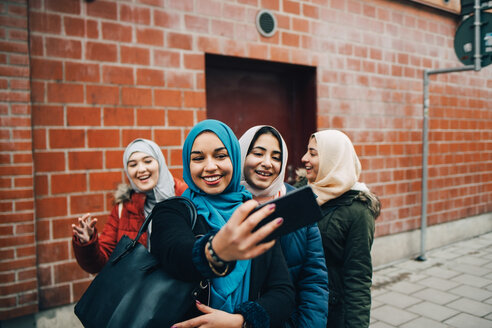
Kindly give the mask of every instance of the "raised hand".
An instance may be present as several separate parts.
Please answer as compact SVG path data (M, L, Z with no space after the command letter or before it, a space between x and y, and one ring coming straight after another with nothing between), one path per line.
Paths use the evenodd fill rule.
M78 238L81 243L87 243L91 239L93 234L94 234L95 226L97 222L97 218L92 219L91 215L92 214L88 213L78 218L79 225L72 224L72 226L73 234Z
M260 243L263 239L271 233L283 223L283 218L278 218L270 222L254 232L252 232L259 222L276 210L274 203L264 207L250 215L250 213L258 205L258 201L251 200L239 206L225 225L221 228L212 241L212 247L218 256L225 261L241 260L254 258L264 253L275 244L275 240L265 243Z

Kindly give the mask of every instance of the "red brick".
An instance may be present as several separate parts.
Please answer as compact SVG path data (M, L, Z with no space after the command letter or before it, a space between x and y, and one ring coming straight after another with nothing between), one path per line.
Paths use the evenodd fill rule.
M121 46L120 50L121 62L124 63L144 65L150 65L150 50L147 48L132 47L126 46Z
M86 107L67 107L66 113L67 119L67 126L101 126L101 120L100 116L101 110L100 108Z
M9 91L11 92L0 92L0 101L11 102L27 102L30 95L26 92L15 92Z
M28 175L32 174L32 167L28 165L22 165L24 166L16 165L12 166L8 165L10 166L0 166L0 176L4 176L8 175L12 176L17 175Z
M181 100L182 96L181 91L175 90L155 90L154 92L155 104L157 106L162 106L179 107L183 104Z
M48 56L78 59L81 59L81 42L77 40L69 40L57 38L45 38L46 46L46 51Z
M73 17L65 16L63 19L63 23L65 32L67 36L75 36L82 37L86 35L85 27L85 23L84 19L77 18Z
M119 130L90 130L87 132L88 140L88 147L94 148L107 147L119 147L120 143Z
M84 278L89 277L89 274L80 269L79 265L75 262L68 263L64 263L54 266L54 275L55 281L54 279L55 284L60 284L60 283L76 281Z
M85 131L78 129L70 129L63 130L53 129L49 131L50 147L53 148L80 148L85 146Z
M117 61L117 45L95 42L86 42L86 59L89 60L100 61L113 62Z
M132 42L132 27L128 25L119 24L115 23L110 23L102 22L102 33L103 39L108 40L123 42Z
M39 291L39 306L40 310L45 310L57 306L64 305L70 303L70 285L61 285L53 287L45 288L41 288ZM98 3L98 1L92 3Z
M126 125L129 126L134 125L134 109L130 108L116 108L111 107L107 108L104 108L103 113L104 126L122 126Z
M111 104L115 105L119 104L119 87L100 86L96 86L88 85L86 87L86 103L93 105L100 104Z
M37 303L37 292L38 291L34 290L31 292L25 292L18 296L19 304L22 305L30 305L34 303Z
M16 201L15 204L15 211L17 212L26 211L30 211L34 210L34 202L32 201Z
M181 63L180 57L180 53L178 52L163 50L157 50L157 49L153 51L154 57L154 63L156 66L165 67L170 67L179 68Z
M155 10L154 11L154 25L159 26L167 28L176 28L180 27L180 17L171 13L163 11Z
M61 18L59 15L53 14L44 13L36 12L31 11L29 20L30 24L29 28L31 31L36 32L56 34L60 34L61 30Z
M122 181L122 172L104 172L102 173L90 173L89 177L90 191L94 191L115 190Z
M9 77L28 77L29 75L29 69L26 67L3 66L0 66L0 76Z
M117 19L117 3L115 2L102 1L98 0L99 1L89 2L91 3L86 3L87 9L87 14L90 16L115 20Z
M198 50L205 52L212 53L220 53L220 45L218 40L210 38L211 37L199 37L198 40L197 44Z
M69 174L53 174L51 177L51 193L54 195L58 194L62 194L74 192L83 192L87 190L86 179L86 174L79 174L71 173Z
M147 106L152 106L152 89L134 88L130 88L126 87L122 89L121 93L122 95L122 105Z
M22 282L17 282L11 283L8 285L0 286L0 294L3 295L15 294L19 294L25 291L34 290L37 288L36 282L37 281L33 280L32 281Z
M164 44L164 34L162 30L150 28L137 28L136 33L137 38L137 42L140 44L147 44L153 46L163 46Z
M287 0L283 0L283 9L285 13L289 13L297 15L301 14L300 13L300 4L296 2Z
M21 247L17 247L16 250L17 256L18 258L27 257L35 257L36 255L36 248L33 244L32 246ZM34 230L34 226L33 222L28 224L22 225L18 225L16 231L17 234L21 234L28 233L33 234Z
M167 117L168 115L168 122L169 126L193 126L194 122L194 118L193 111L179 110L168 110Z
M156 86L164 86L164 73L162 70L150 69L137 69L137 84L139 85Z
M62 80L62 62L42 59L37 59L33 58L31 61L31 72L32 78L37 79L58 80Z
M15 187L19 188L20 187L32 187L33 185L33 178L31 177L16 177L14 181L14 183ZM32 157L29 153L29 155L27 155L32 161Z
M34 105L32 108L32 114L33 124L39 126L60 126L64 125L64 116L63 107L59 106L54 106Z
M86 281L80 282L78 281L72 284L73 287L74 301L78 301L85 292L87 289L91 281L92 280L88 280ZM80 271L83 269L79 268L78 270Z
M30 89L30 85L28 80L26 79L10 79L10 86L11 90L28 90Z
M137 125L140 126L146 126L144 125L153 126L163 126L165 123L165 114L163 110L153 109L137 109Z
M9 282L15 281L15 274L12 272L1 272L0 275L0 284L11 283ZM5 257L2 257L2 259L5 259Z
M91 194L76 196L70 196L70 213L89 213L102 212L104 209L104 194L97 194L91 193Z
M27 8L24 3L23 3L19 1L20 4L18 5L11 3L9 4L8 9L8 14L12 15L13 16L19 16L26 17L27 15Z
M84 101L83 94L84 96L83 86L79 84L71 84L53 83L49 83L48 86L47 92L49 102L70 103L81 103Z
M182 166L182 149L171 149L170 154L170 156L166 157L168 166ZM178 175L176 176L182 176L182 174Z
M0 116L0 126L7 127L7 126L12 127L24 127L29 126L30 122L30 118L18 117L14 117L10 116L4 117L6 116Z
M127 145L132 141L137 138L141 138L152 139L152 137L151 130L147 129L139 129L133 128L135 129L123 130L122 133L122 144Z
M50 172L65 171L65 156L63 152L34 152L34 164L36 172Z
M130 85L134 84L134 74L132 68L115 66L103 66L103 71L102 75L103 75L102 79L104 83L121 84L125 84Z
M154 141L159 145L164 147L169 146L179 146L183 143L181 130L177 129L167 129L165 130L155 130L154 135Z
M27 258L25 259L21 259L17 260L0 262L0 272L4 272L7 271L20 269L29 267L33 267L36 266L36 259L34 258Z
M102 169L103 167L103 153L100 151L72 151L68 153L69 163L69 170L81 170ZM85 179L84 184L85 186Z
M1 43L0 41L0 51L14 53L27 53L28 48L26 43L2 41Z
M281 33L282 44L286 46L297 47L299 47L300 42L300 38L298 34L284 32Z
M39 311L37 304L30 304L23 306L19 306L14 309L0 310L0 319L2 320L6 320L20 317L36 313Z
M123 163L122 161L123 155L123 151L106 151L105 153L105 157L106 169L121 168Z
M209 33L209 19L204 17L188 15L185 15L184 20L185 18L185 26L187 31L189 31L201 33ZM232 19L235 19L228 15L224 15Z
M48 183L47 176L41 176L37 175L39 176L35 176L35 182L36 180L35 187L35 192L36 196L40 196L47 195L48 193Z
M15 308L17 304L17 298L14 294L14 296L6 297L2 297L0 300L0 308ZM2 319L4 319L3 316Z
M81 13L80 3L76 1L61 1L61 2L57 0L45 0L45 6L47 10L54 11L64 13L77 15Z
M185 54L184 56L184 60L185 68L189 69L202 70L205 68L205 58L202 54L198 55L192 54Z
M234 38L234 22L226 22L222 20L212 20L211 25L211 34L223 37L230 39ZM187 44L186 39L182 40L181 35L180 38L175 39L177 40L169 41L169 46L175 45L173 46L177 48L186 49ZM191 44L191 40L187 41Z
M50 198L40 198L36 199L36 214L37 218L47 218L57 216L67 216L67 201L66 197L52 197Z
M68 81L93 82L99 82L100 79L99 74L99 65L95 64L83 63L65 62L65 80Z
M174 88L192 88L193 86L193 76L191 73L185 72L177 72L171 71L166 73L167 75L166 77L167 87Z
M137 24L150 25L150 10L147 8L138 7L134 6L130 6L122 4L120 7L120 20L123 21L132 23Z
M16 189L14 190L0 190L0 199L10 199L10 200L26 198L33 198L32 189Z
M204 92L197 92L185 91L184 94L184 106L187 107L205 107L206 103L206 99L205 94Z
M170 32L167 36L167 44L168 48L174 48L186 50L191 50L192 48L192 38L190 35Z
M34 244L35 240L34 235L25 235L23 236L0 236L0 248L17 246L21 245L25 245Z
M41 83L33 81L31 83L31 97L33 102L40 102L40 103L45 101L45 83Z
M9 201L10 202L0 202L0 212L12 212L13 208L13 203ZM11 227L0 227L0 229L9 229L10 231ZM2 230L0 230L0 235L5 235L4 231ZM9 179L1 179L4 180L11 180ZM4 187L3 183L1 186L2 187ZM6 187L8 187L7 185Z

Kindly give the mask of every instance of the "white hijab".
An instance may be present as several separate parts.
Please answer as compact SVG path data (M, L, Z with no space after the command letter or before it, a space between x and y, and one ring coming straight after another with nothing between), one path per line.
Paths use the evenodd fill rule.
M145 139L139 138L132 141L125 149L123 157L123 165L127 176L133 189L139 192L142 192L133 182L128 172L127 165L129 159L132 154L136 152L142 152L152 157L157 160L159 167L159 178L157 184L151 191L147 192L147 196L144 209L146 218L150 214L155 204L170 197L175 195L174 182L173 177L168 168L161 150L155 142Z
M351 141L343 132L336 130L322 130L311 135L316 139L319 159L319 166L317 176L314 183L309 183L317 197L318 204L321 205L332 199L336 198L351 189L357 190L368 191L367 187L362 183L358 182L361 170L361 165Z
M286 194L286 189L284 183L288 156L288 152L286 144L284 140L278 131L274 127L268 126L272 128L277 131L280 136L282 145L282 163L280 172L276 179L272 183L269 187L263 190L255 188L247 183L244 176L244 165L248 150L255 135L261 128L268 125L259 125L253 127L249 129L243 134L239 140L241 151L241 184L245 186L247 190L251 192L254 197L262 197L282 195Z

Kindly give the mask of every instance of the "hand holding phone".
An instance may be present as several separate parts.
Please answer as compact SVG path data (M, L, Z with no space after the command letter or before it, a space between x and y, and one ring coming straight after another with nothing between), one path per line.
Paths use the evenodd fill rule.
M305 226L312 224L318 221L323 217L319 206L316 201L316 197L310 186L305 186L283 196L258 206L253 212L271 203L275 203L276 207L274 212L265 218L258 224L254 230L255 231L264 225L278 217L282 217L284 220L283 224L262 241L267 242L294 231Z

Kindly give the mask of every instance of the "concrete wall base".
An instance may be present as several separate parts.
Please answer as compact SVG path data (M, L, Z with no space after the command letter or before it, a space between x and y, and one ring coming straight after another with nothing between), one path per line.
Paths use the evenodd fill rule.
M469 239L482 234L492 231L492 212L455 221L427 227L426 251L453 243L459 241ZM382 267L403 259L414 258L420 255L421 249L421 230L412 231L375 238L372 250L373 267L376 268Z
M482 234L487 233L492 231L492 213L486 213L478 216L467 218L452 222L431 226L427 228L427 239L426 244L428 250L440 247L459 241L469 239ZM420 241L421 233L419 230L381 237L375 238L372 250L373 265L376 269L404 259L413 258L417 257L420 253ZM34 327L43 328L83 328L80 322L73 312L74 304L68 305L44 311L31 315L10 320L0 322L0 328L30 328Z

